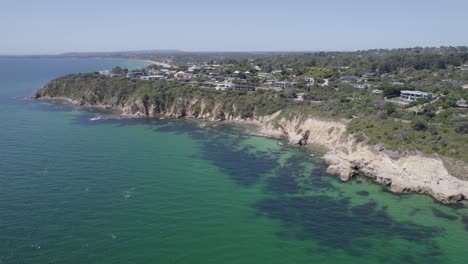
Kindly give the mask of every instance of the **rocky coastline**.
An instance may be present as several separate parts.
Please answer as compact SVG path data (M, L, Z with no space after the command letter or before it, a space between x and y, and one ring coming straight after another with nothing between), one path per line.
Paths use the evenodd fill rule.
M215 105L208 109L204 103L194 99L189 100L181 99L166 111L158 111L156 106L146 103L139 98L124 104L91 103L83 99L78 100L62 96L49 96L43 88L38 91L34 99L60 99L81 107L110 109L119 111L122 117L139 118L153 118L163 116L174 118L195 118L210 121L227 121L257 125L259 134L264 136L287 139L290 144L299 145L305 145L312 144L322 146L327 150L323 158L328 165L327 173L336 175L343 181L348 181L357 175L363 175L372 179L377 183L387 186L394 193L417 193L428 194L440 202L448 204L467 201L468 197L468 181L464 181L452 176L445 167L441 157L429 157L416 153L397 153L390 151L379 145L373 146L357 142L354 137L346 132L346 122L323 120L312 117L295 116L285 117L279 111L271 115L257 116L250 118L243 118L223 110L221 105ZM201 109L193 110L195 104L201 105Z

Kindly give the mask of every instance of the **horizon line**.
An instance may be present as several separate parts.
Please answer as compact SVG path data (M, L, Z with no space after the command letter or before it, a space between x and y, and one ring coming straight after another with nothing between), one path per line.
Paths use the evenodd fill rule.
M451 45L447 46L444 45L440 46L411 46L403 48L402 47L390 48L375 48L363 49L341 50L272 50L251 50L247 51L233 50L205 50L205 51L173 49L147 49L139 50L103 51L73 51L57 53L23 53L25 54L18 53L4 54L0 53L0 57L6 57L10 56L15 57L40 56L58 56L92 54L104 54L113 53L117 54L126 53L135 53L135 55L141 55L141 53L210 53L307 53L330 52L357 52L361 51L384 50L389 50L410 49L421 48L425 49L429 48L444 48L453 47L457 48L468 47L468 45Z

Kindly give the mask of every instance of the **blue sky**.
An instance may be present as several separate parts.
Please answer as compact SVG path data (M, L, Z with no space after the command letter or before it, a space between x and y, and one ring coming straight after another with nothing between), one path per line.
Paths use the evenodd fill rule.
M405 0L373 0L286 0L278 1L232 0L228 1L200 0L152 0L126 1L82 0L0 0L0 54L51 54L75 51L107 51L165 49L176 49L190 51L306 51L329 50L354 50L376 48L394 48L419 46L468 45L468 0Z

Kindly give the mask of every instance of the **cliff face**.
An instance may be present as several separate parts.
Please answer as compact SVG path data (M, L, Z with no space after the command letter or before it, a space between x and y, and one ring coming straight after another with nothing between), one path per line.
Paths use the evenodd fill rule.
M255 123L259 125L260 133L268 136L279 137L285 137L293 144L304 145L312 143L325 147L328 151L323 157L328 164L328 173L338 175L342 181L347 181L357 174L361 174L367 176L397 192L427 193L443 203L452 203L468 198L468 181L462 181L449 174L441 159L414 154L397 154L387 151L382 146L372 146L356 142L353 136L346 133L346 123L334 121L327 121L298 114L288 114L277 111L270 113L254 106L270 98L263 99L259 102L245 102L251 99L245 95L240 95L229 99L212 96L208 93L188 93L184 90L170 90L164 89L152 94L156 88L151 87L146 91L141 86L147 83L139 83L133 86L127 84L124 90L120 90L106 82L96 82L94 77L87 82L80 79L64 77L67 79L52 81L37 92L36 98L59 98L66 99L75 104L87 107L103 107L121 110L123 116L132 117L155 117L159 116L197 118L213 121L234 121ZM275 107L266 105L270 109Z
M434 157L426 157L422 155L404 153L397 156L393 153L385 151L382 146L372 146L356 142L353 137L346 132L346 124L340 122L326 121L313 118L296 117L292 118L279 118L280 114L259 118L262 125L262 133L269 135L279 135L277 128L280 127L281 134L286 135L291 143L297 144L303 139L305 132L309 132L308 143L313 143L326 147L329 151L323 156L329 166L327 170L328 173L337 175L344 181L350 180L354 175L361 174L371 178L377 182L387 186L393 191L399 193L425 193L444 203L453 203L468 198L468 182L456 178L449 174L441 159Z
M219 92L212 89L204 89L188 88L176 83L162 83L140 80L117 78L110 78L89 74L66 76L49 82L45 87L37 91L35 98L65 98L83 106L115 108L122 110L124 116L138 117L145 116L150 117L161 115L176 117L184 117L203 118L211 120L252 119L256 116L271 114L287 106L290 100L273 93L260 93L250 94L245 92L233 91Z

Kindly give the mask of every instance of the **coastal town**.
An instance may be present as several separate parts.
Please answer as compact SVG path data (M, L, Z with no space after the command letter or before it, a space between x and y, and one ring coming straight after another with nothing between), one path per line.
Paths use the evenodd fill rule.
M352 88L359 92L365 92L371 95L384 97L390 102L404 105L420 101L429 102L444 97L444 94L436 94L429 92L405 88L412 78L403 78L396 80L387 74L381 74L377 72L364 72L360 75L347 75L348 66L341 66L336 72L325 68L311 67L311 74L299 72L292 68L265 71L259 65L250 64L247 71L238 70L233 64L209 64L182 66L176 66L166 63L152 61L152 65L140 70L130 70L117 67L111 70L104 70L97 72L101 75L113 78L129 78L152 81L175 82L186 85L209 88L220 90L236 90L250 92L266 90L285 91L285 90L296 91L296 100L302 100L303 93L314 89L329 89ZM467 108L468 102L461 97L456 100L456 107ZM400 93L389 96L385 95L384 87L392 87ZM454 71L468 72L468 64L453 68ZM468 83L461 83L462 90L468 89ZM349 95L346 100L354 100L359 98Z

